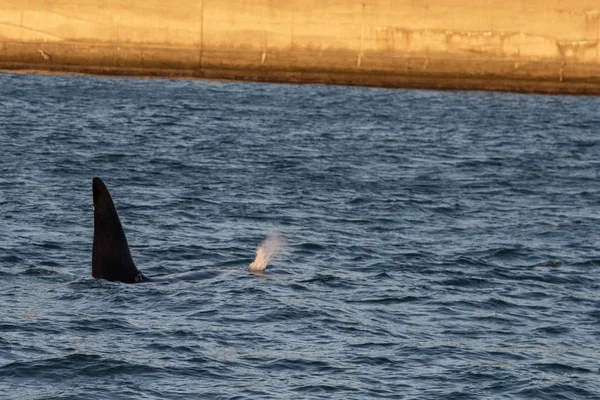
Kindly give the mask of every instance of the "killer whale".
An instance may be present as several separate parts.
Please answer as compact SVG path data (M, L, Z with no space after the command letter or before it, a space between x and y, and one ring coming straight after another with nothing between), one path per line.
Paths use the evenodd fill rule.
M92 182L94 220L94 233L92 255L92 277L99 279L103 279L108 281L128 283L155 282L170 282L184 280L193 280L208 279L219 274L215 271L196 271L172 275L147 277L137 268L131 255L127 239L111 196L104 182L99 178L95 177Z
M104 182L99 177L93 177L92 182L94 221L94 231L92 255L92 274L94 278L127 283L156 282L167 282L183 280L194 280L207 279L218 275L219 271L195 271L172 275L154 277L146 277L136 266L131 255L127 240L112 198ZM283 246L285 240L277 234L270 234L257 249L255 260L248 267L249 272L263 272L268 264L279 252Z
M151 281L138 270L131 255L128 243L112 198L105 184L100 178L94 177L92 182L94 220L94 231L92 255L92 277L112 281L118 281L126 283L135 283Z

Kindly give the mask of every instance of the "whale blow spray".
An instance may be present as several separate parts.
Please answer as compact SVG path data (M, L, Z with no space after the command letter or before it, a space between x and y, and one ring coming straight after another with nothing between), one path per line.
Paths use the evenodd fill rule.
M266 239L258 246L255 259L248 267L248 271L259 272L264 271L269 262L277 256L285 246L285 238L276 232L268 235Z

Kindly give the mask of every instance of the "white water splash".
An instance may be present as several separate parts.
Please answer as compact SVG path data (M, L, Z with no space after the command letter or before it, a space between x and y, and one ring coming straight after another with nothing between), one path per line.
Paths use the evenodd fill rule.
M268 235L266 239L258 246L255 259L248 267L248 271L257 272L264 271L269 262L281 252L285 245L285 238L276 233L273 233Z

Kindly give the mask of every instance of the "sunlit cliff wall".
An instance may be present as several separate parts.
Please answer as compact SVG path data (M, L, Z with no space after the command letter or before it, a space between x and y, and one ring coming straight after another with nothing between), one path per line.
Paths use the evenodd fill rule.
M412 80L442 84L451 81L486 80L500 82L536 81L563 85L600 82L600 0L168 0L0 0L0 67L101 72L144 74L219 77L227 78L403 86Z

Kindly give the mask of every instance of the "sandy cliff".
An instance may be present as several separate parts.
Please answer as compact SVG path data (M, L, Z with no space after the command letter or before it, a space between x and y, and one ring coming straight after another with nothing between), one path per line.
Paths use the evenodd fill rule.
M399 87L455 88L577 93L600 93L600 3L596 0L252 0L77 0L0 0L0 68L142 75L181 76L259 80L353 84Z

